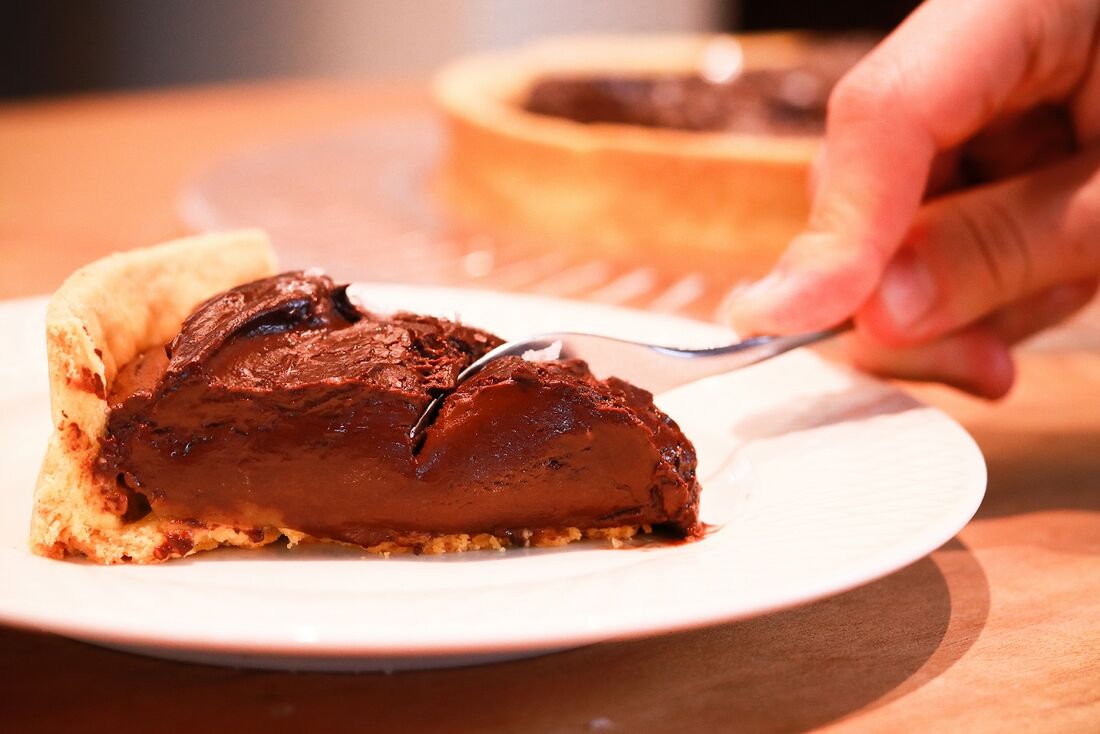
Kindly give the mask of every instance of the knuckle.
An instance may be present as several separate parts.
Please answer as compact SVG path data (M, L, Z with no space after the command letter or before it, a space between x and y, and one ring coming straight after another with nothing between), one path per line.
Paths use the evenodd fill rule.
M843 120L863 119L876 116L896 103L899 87L899 67L887 57L872 54L859 63L835 85L827 104L827 113L830 120Z
M954 209L953 214L958 229L963 232L963 246L971 250L973 265L980 282L970 284L977 289L983 284L991 291L990 295L999 302L1007 302L1028 291L1033 279L1032 249L1021 225L1011 210L1004 202L990 198L975 201Z
M1060 254L1064 261L1082 263L1085 270L1090 271L1094 275L1100 275L1100 229L1096 226L1100 221L1100 160L1098 165L1088 181L1075 192L1066 213L1067 221L1079 223L1068 226L1069 234L1063 243L1064 249Z
M1025 49L1027 64L1021 79L1021 86L1026 89L1043 88L1050 94L1064 94L1079 81L1082 69L1092 51L1095 19L1100 8L1094 0L1048 0L1044 2L1026 2L1020 7L1023 14L1021 41Z
M936 144L935 135L938 126L934 118L930 118L927 101L920 92L922 85L914 81L919 78L919 70L914 68L913 63L884 48L880 53L872 52L835 85L827 104L827 124L831 127L863 127L871 124L880 128L889 127L898 133L928 137Z

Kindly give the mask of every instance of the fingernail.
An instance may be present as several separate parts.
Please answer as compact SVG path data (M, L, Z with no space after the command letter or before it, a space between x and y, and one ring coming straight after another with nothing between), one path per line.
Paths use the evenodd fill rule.
M758 280L748 283L731 293L721 312L726 321L730 322L738 333L745 336L771 331L770 316L776 297L781 298L782 284L785 278L777 272L773 272Z
M901 251L889 264L885 270L879 288L878 297L886 314L897 328L903 329L913 326L932 310L936 297L936 285L926 266L910 251Z
M753 282L748 283L736 293L736 299L750 301L762 299L773 294L780 289L784 276L776 270L763 277Z

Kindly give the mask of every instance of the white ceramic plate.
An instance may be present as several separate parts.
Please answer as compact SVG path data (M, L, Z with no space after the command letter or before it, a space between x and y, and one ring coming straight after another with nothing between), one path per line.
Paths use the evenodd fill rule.
M658 404L677 420L699 450L703 520L715 527L701 542L615 550L602 543L583 543L559 549L472 553L438 557L379 557L333 548L216 551L158 566L99 566L35 558L26 547L32 488L50 427L42 334L43 300L0 303L0 332L14 337L0 369L0 450L5 468L0 485L0 621L156 655L215 663L305 669L390 669L455 665L528 655L605 640L641 636L749 617L833 594L881 577L918 559L951 538L973 515L985 490L985 469L980 453L965 431L941 413L881 384L834 366L803 350L737 373L696 383L659 396ZM643 340L703 346L731 338L728 332L707 324L622 309L486 292L380 285L362 289L371 305L450 315L508 336L555 329L584 330Z

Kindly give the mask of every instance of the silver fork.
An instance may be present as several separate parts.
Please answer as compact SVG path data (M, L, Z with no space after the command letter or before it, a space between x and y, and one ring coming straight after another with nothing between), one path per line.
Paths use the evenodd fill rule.
M788 336L758 336L732 344L700 349L687 349L654 345L583 333L547 333L507 342L490 351L459 373L456 380L456 387L480 372L491 362L504 356L517 356L536 359L582 359L597 377L605 378L613 375L652 392L657 393L710 376L743 368L766 360L791 350L827 339L849 329L850 322L831 329ZM409 433L416 440L432 422L447 395L441 395L432 400L421 414Z

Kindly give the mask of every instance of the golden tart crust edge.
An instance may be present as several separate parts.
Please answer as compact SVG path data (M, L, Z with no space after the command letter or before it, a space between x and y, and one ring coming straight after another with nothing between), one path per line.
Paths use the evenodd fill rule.
M189 237L153 247L114 254L79 269L67 279L49 301L45 320L53 430L36 484L30 534L31 551L47 557L83 556L102 564L123 562L150 563L222 545L254 547L277 539L278 532L258 532L213 525L196 526L158 518L152 513L134 522L126 522L105 507L103 477L94 471L106 425L109 389L119 369L140 352L167 342L177 333L184 318L202 301L234 286L275 273L275 259L266 235L254 229Z
M798 64L805 41L798 33L736 36L688 35L570 37L548 40L512 52L469 57L447 66L435 79L433 94L445 120L447 142L438 182L438 190L459 222L509 233L528 234L623 255L646 247L652 254L725 253L731 266L752 272L766 269L808 215L807 172L820 143L818 137L696 132L614 124L586 124L530 113L520 107L530 82L545 74L697 72L709 43L737 41L743 51L745 68L786 68Z

